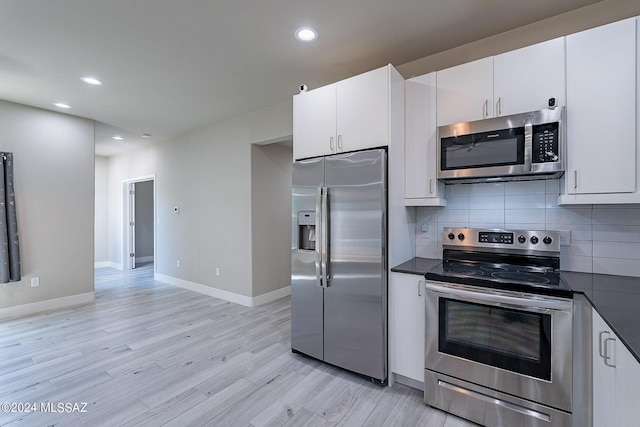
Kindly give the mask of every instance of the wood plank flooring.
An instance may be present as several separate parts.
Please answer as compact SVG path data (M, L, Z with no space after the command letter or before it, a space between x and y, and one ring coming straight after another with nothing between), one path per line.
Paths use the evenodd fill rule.
M92 304L0 322L0 402L10 402L18 412L0 411L0 426L222 426L432 426L463 427L475 425L422 404L422 392L397 384L389 388L375 385L358 376L290 352L290 299L286 298L255 308L248 308L154 281L152 266L143 266L127 273L106 268L96 270L96 300ZM17 407L24 404L35 405L29 408Z

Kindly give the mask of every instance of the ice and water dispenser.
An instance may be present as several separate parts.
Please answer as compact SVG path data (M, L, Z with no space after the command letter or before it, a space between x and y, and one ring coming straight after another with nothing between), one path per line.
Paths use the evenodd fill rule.
M300 211L298 214L298 249L300 250L315 251L316 235L316 215L315 211Z

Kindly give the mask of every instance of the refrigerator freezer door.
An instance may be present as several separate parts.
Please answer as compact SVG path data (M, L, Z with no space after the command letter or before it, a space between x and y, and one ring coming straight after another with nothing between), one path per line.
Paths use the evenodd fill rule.
M319 237L319 226L321 219L319 189L323 186L324 170L324 162L323 158L294 162L292 180L292 235L291 250L292 254L291 277L291 341L292 349L321 360L323 359L323 287L318 286L317 274L320 264L320 241L316 240L315 251L301 250L299 242L300 234L297 229L298 225L298 213L302 211L315 211L316 227L315 239Z
M325 161L325 182L328 192L328 282L324 294L324 361L367 376L381 380L387 379L387 342L386 224L386 154L383 149L328 157Z

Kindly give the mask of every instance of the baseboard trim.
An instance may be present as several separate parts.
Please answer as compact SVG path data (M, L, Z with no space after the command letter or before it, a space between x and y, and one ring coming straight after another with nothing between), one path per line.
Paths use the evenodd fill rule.
M123 268L122 264L113 262L111 261L101 261L99 262L95 262L94 264L94 268L112 268L118 270L123 270Z
M154 279L158 281L190 290L209 296L249 307L253 307L271 302L291 294L290 286L286 287L254 297L250 297L189 281L162 274L155 273Z
M83 304L93 302L95 298L95 292L89 292L87 293L79 294L66 297L57 298L38 302L0 309L0 319L4 320L10 318L21 317L43 312L52 311Z
M418 390L424 391L424 382L421 382L411 378L395 373L392 373L395 377L395 382L414 388Z
M255 297L252 297L253 301L253 306L257 306L265 304L276 300L291 294L291 286L287 286L264 294L259 295Z

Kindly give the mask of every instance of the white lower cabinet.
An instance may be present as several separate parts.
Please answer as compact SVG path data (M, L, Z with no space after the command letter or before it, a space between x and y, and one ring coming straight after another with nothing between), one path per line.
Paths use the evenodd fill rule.
M640 364L597 312L593 309L593 328L592 332L593 352L593 427L608 426L624 427L640 425Z
M425 302L425 281L423 277L418 275L398 273L391 273L389 289L389 348L390 372L419 382L424 383Z

